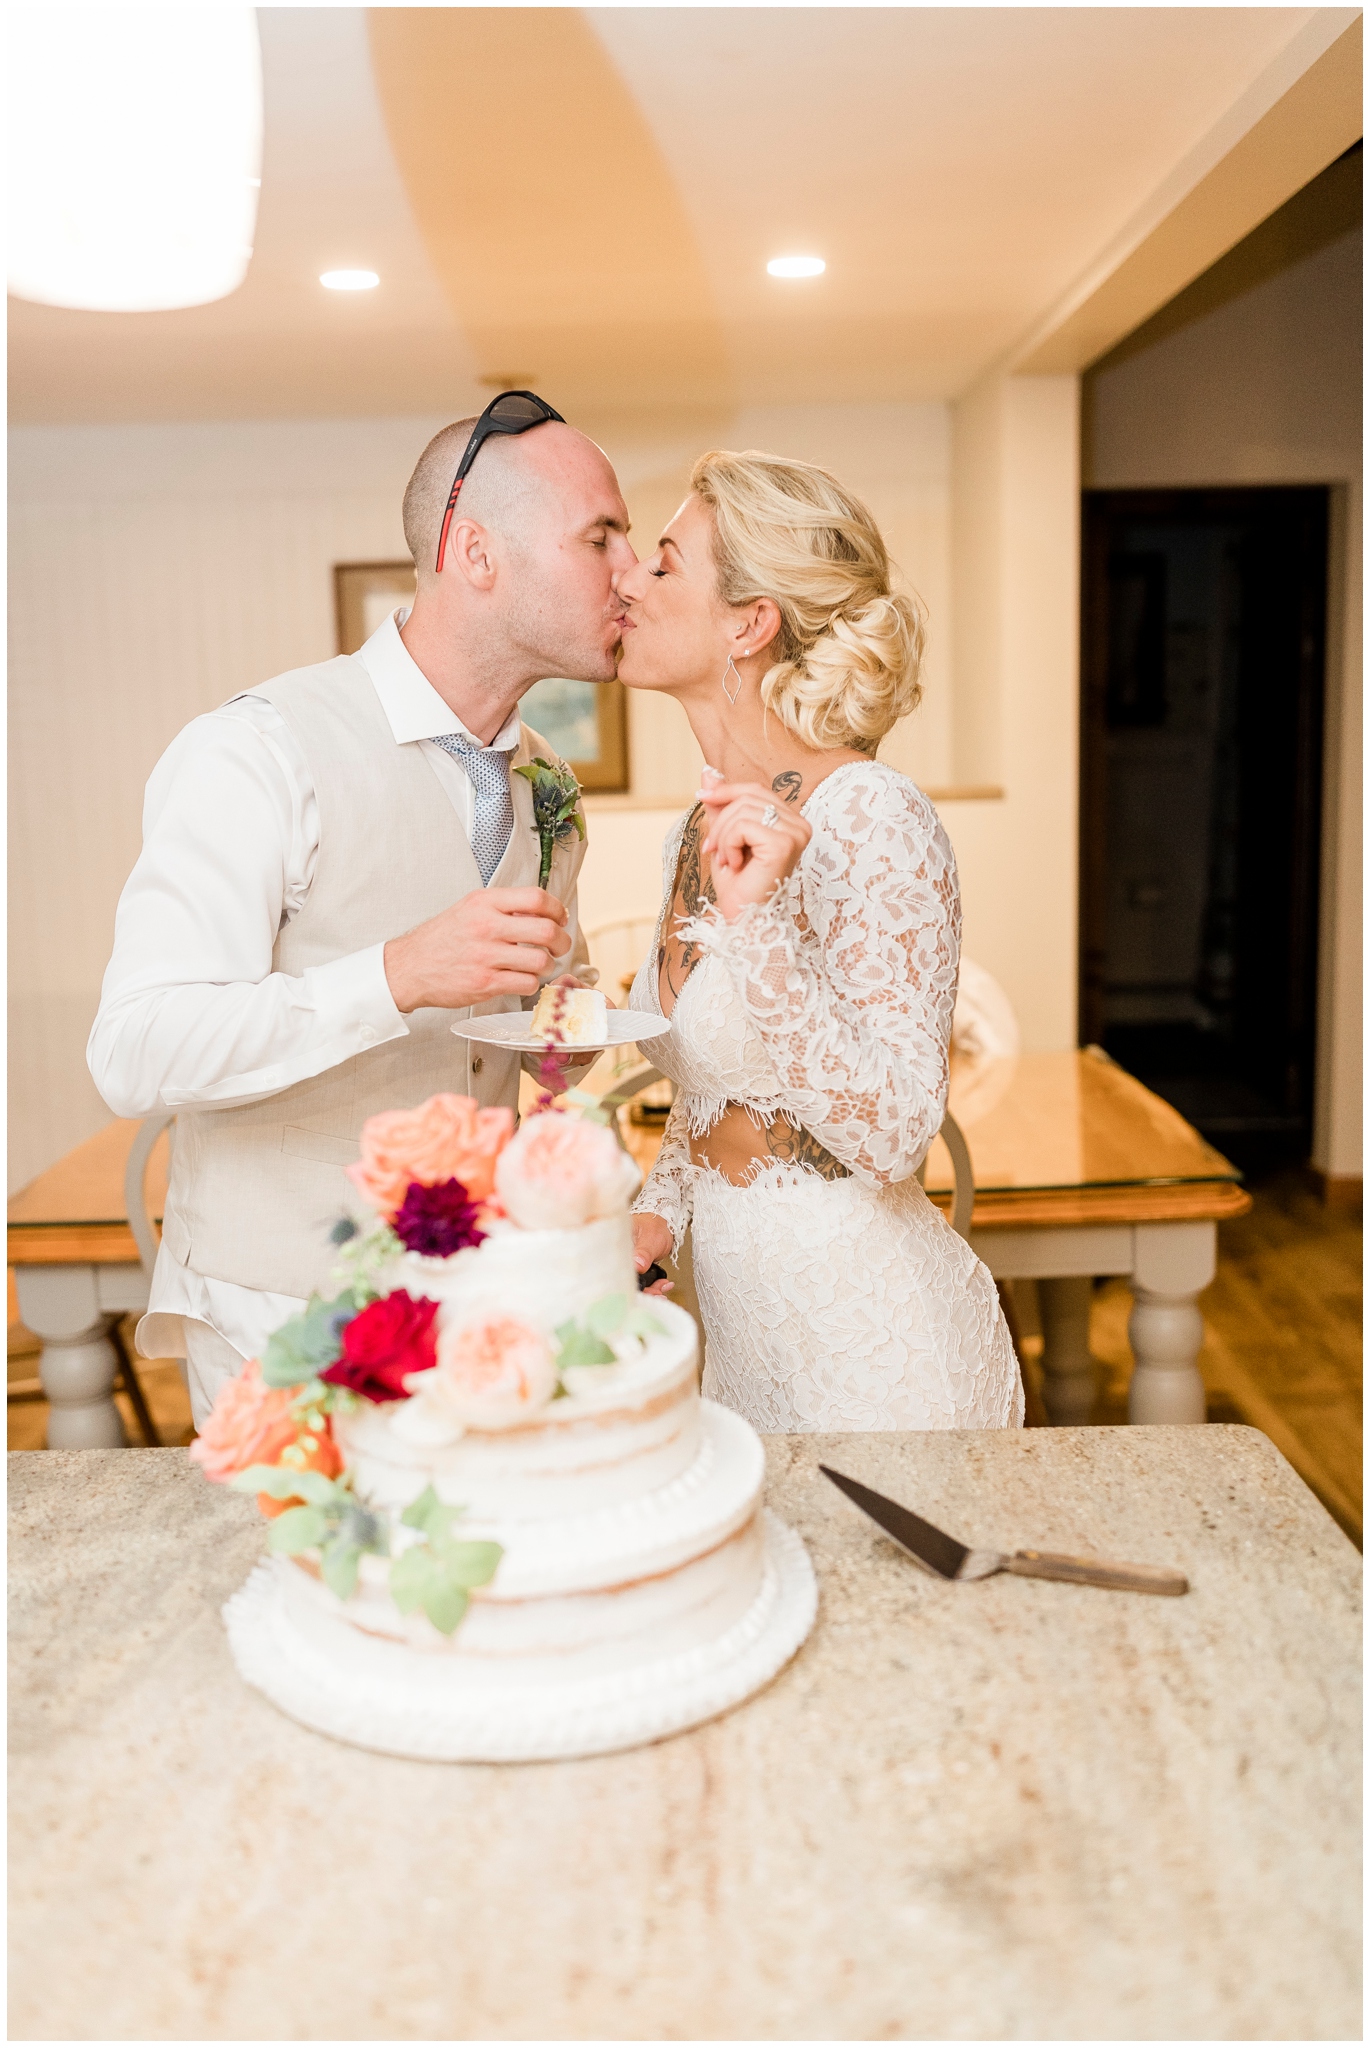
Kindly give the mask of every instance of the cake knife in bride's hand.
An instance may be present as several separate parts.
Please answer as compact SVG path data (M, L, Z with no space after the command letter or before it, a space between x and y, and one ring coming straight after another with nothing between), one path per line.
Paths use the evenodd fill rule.
M906 1508L823 1464L818 1469L888 1534L939 1577L961 1582L985 1578L998 1572L1176 1597L1189 1591L1187 1578L1177 1571L1154 1566L1079 1558L1030 1550L1009 1554L969 1549Z

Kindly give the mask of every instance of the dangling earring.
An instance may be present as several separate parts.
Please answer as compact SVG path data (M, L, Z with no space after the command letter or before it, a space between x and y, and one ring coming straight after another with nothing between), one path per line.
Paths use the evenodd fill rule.
M735 706L742 690L743 680L730 654L721 682L721 688L731 706ZM728 687L728 674L730 670L737 681L734 690L730 691ZM742 649L745 659L751 650Z

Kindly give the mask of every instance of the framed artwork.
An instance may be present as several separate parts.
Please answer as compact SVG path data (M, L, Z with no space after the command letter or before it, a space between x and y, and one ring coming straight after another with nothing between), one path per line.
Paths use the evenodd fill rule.
M521 715L569 763L586 792L625 792L629 787L625 688L616 681L597 683L550 677L535 684L520 702ZM334 574L338 652L355 653L395 609L413 600L415 581L412 562L404 561L336 564Z

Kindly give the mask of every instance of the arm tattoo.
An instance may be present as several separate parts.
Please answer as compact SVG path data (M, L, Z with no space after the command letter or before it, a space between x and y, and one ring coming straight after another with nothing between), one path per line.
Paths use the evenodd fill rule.
M771 787L787 804L795 802L799 797L802 787L802 774L796 770L788 770L777 774L773 779Z

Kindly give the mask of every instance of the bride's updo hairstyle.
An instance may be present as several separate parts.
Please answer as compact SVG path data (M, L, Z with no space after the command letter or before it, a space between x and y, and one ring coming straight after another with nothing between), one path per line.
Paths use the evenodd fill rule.
M919 702L924 636L923 610L917 600L891 589L890 559L870 511L821 467L761 453L713 451L698 459L690 486L713 512L720 596L731 607L770 597L782 614L779 631L767 652L774 658L760 685L762 704L806 745L818 750L845 746L873 755L880 739Z

